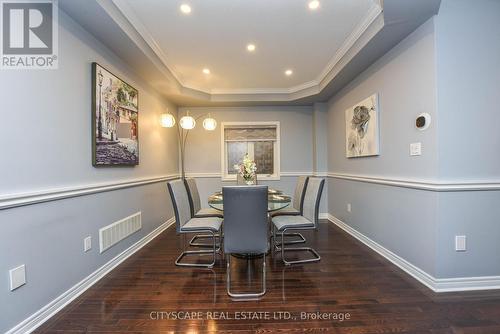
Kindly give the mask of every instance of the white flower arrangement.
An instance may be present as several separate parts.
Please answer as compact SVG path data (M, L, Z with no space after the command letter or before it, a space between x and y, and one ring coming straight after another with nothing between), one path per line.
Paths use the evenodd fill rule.
M256 163L251 159L249 158L248 154L245 154L244 158L243 159L243 163L234 165L234 168L243 178L247 183L252 182L255 178L256 173L257 169Z

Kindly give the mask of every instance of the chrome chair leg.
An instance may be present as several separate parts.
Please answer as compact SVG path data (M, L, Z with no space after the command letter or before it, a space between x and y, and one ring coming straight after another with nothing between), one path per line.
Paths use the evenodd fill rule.
M296 240L291 240L285 241L285 245L304 243L306 242L306 241L305 237L300 233L296 232L292 232L294 233L289 233L285 234L285 237L297 237L300 239ZM278 243L278 245L281 245L281 243Z
M229 255L227 261L227 292L230 297L237 298L241 300L250 300L258 298L263 296L266 292L266 256L267 255L263 254L263 265L262 284L263 288L261 292L255 293L234 293L230 291L231 283L230 264L231 254L227 254Z
M271 253L274 257L274 254L275 252L280 250L281 249L280 246L282 244L278 244L277 238L278 240L278 234L275 226L273 224L272 229L272 236L273 242L272 247L273 251Z
M288 265L304 263L315 262L320 261L321 257L316 250L310 247L293 247L287 248L285 247L286 243L284 243L284 237L287 230L294 230L290 228L285 228L281 233L281 245L275 244L275 251L281 251L282 259L285 265L289 266ZM308 259L291 261L288 261L285 256L285 251L307 251L312 253L313 257ZM304 231L304 228L299 229Z
M209 234L197 234L193 236L189 242L189 246L198 247L212 247L212 243L208 243L198 242L195 240L202 239L207 239L213 237ZM216 235L217 239L219 236L217 233Z
M193 236L189 242L189 246L196 247L212 247L212 243L196 242L197 239L206 239L211 238L213 237L209 234L197 234ZM219 234L215 234L216 238L220 239L217 243L218 247L218 251L220 251L222 243Z
M212 234L213 242L213 249L211 250L183 251L178 257L175 262L175 265L179 266L190 267L202 267L211 268L215 265L217 249L216 244L216 234L212 231L207 231ZM196 255L200 256L207 255L209 254L213 254L213 259L211 263L195 263L181 262L181 259L185 256Z

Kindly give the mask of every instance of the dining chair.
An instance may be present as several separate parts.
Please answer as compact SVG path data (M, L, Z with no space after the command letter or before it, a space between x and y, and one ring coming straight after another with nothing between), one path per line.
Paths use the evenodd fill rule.
M201 202L199 193L196 182L195 178L186 178L184 180L188 194L189 202L192 216L196 218L212 217L216 217L223 218L223 214L221 211L211 208L201 208Z
M308 176L298 176L297 183L295 189L291 208L290 206L272 213L271 216L274 217L280 216L301 215L303 211L303 206L305 194L309 178ZM298 240L289 240L284 243L286 244L295 244L307 242L305 238L301 233L295 232L290 233L286 233L285 237L298 237Z
M286 244L284 242L284 237L287 231L308 230L316 229L319 222L319 206L324 184L324 179L310 176L306 190L303 207L303 211L302 215L279 216L272 218L273 228L272 227L273 237L273 243L274 251L281 251L282 259L285 265L319 261L321 258L317 251L310 247L293 247L285 248ZM288 261L285 256L286 251L308 251L312 253L314 257L303 260ZM277 244L276 239L277 236L281 236L281 245Z
M267 213L268 205L268 186L228 186L223 188L224 208L224 252L227 256L227 292L229 296L237 298L257 298L263 296L266 292L266 254L269 248L268 241L268 217ZM237 293L231 292L231 254L263 254L262 277L262 291L254 293Z
M215 217L223 218L223 214L222 212L212 208L201 208L201 202L199 193L196 182L195 178L185 178L184 180L186 188L188 192L189 203L192 217L198 218ZM206 239L212 236L208 234L198 234L193 236L191 240L189 241L189 245L195 247L211 247L211 243L196 242L196 240L201 239Z
M297 184L296 185L292 202L292 206L284 208L272 213L272 217L286 215L301 215L302 213L305 192L309 178L308 176L299 176L297 180Z
M243 177L238 172L237 177L237 185L248 185ZM255 174L252 180L252 185L257 185L257 174Z
M217 237L220 233L222 222L222 218L216 217L206 217L200 218L192 217L189 202L188 194L184 183L182 179L167 182L167 187L170 195L174 211L176 223L176 232L182 235L194 233L209 233L213 239L212 250L183 251L176 260L175 263L178 266L205 267L211 268L214 266L216 259L217 247ZM195 263L181 262L181 260L184 256L193 255L204 255L213 254L213 261L210 263ZM184 237L183 239L183 246L184 244Z

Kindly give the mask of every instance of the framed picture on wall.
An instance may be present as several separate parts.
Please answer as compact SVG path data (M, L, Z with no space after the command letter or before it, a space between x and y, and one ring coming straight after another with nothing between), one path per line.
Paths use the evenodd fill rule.
M138 122L139 115L138 104L138 90L116 76L97 63L92 63L92 162L95 167L106 166L134 166L139 164L139 145Z
M379 135L378 96L377 94L373 94L345 111L346 125L346 157L349 158L371 156L379 155Z

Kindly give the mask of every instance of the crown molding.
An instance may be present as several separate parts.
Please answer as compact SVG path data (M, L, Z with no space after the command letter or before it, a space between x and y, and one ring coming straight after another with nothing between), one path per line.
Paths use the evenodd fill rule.
M113 20L118 23L123 30L142 51L151 59L155 58L161 61L162 65L175 79L182 93L206 100L215 101L253 101L288 101L295 100L298 96L305 97L319 94L326 85L339 71L339 64L348 53L358 44L365 45L368 41L365 32L369 30L378 18L382 18L383 11L382 6L375 0L370 9L339 48L317 77L310 81L292 87L274 88L256 88L222 89L217 88L206 89L193 85L186 84L181 76L152 35L130 7L126 0L111 0L115 8L110 8L109 3L102 0L97 0ZM379 24L375 28L377 32L384 27ZM369 34L371 40L374 34ZM137 37L143 39L138 42Z
M364 33L369 30L370 27L383 13L382 7L374 3L374 4L363 19L355 28L347 38L321 73L314 81L316 85L318 85L325 80L330 73L331 73L341 60L353 47L363 36ZM297 91L303 89L298 86L300 89L295 90ZM378 28L382 29L383 25Z
M142 42L146 43L150 47L152 51L175 78L182 87L187 87L182 81L174 66L168 62L167 57L162 49L142 22L137 16L127 2L123 0L112 0L112 1L118 11L119 10L123 16L123 18L127 20L129 24L123 24L124 22L119 26L126 32L129 37L136 35L133 30L142 38ZM117 23L121 21L116 12L113 12L108 5L107 11ZM99 4L104 7L109 4L106 1L98 0ZM144 45L137 44L136 39L133 41L144 51ZM204 90L196 89L202 91Z
M131 24L127 17L125 17L123 13L117 6L114 1L98 0L94 0L116 24L123 33L128 36L132 42L148 59L154 66L174 87L172 87L174 91L181 92L184 87L177 78L175 72L173 72L166 66L164 61L159 54L152 49L150 44L146 41L139 31ZM161 51L158 45L158 51Z
M292 87L243 89L201 89L188 83L170 63L168 50L162 50L159 44L152 37L131 7L125 0L86 0L84 5L81 1L59 0L59 8L66 13L78 24L125 63L131 65L140 76L154 89L168 100L176 105L189 107L204 106L310 105L316 102L324 102L334 95L388 51L400 42L422 24L438 13L441 0L411 1L392 1L372 0L364 18L360 22L330 60L316 77L309 81Z

